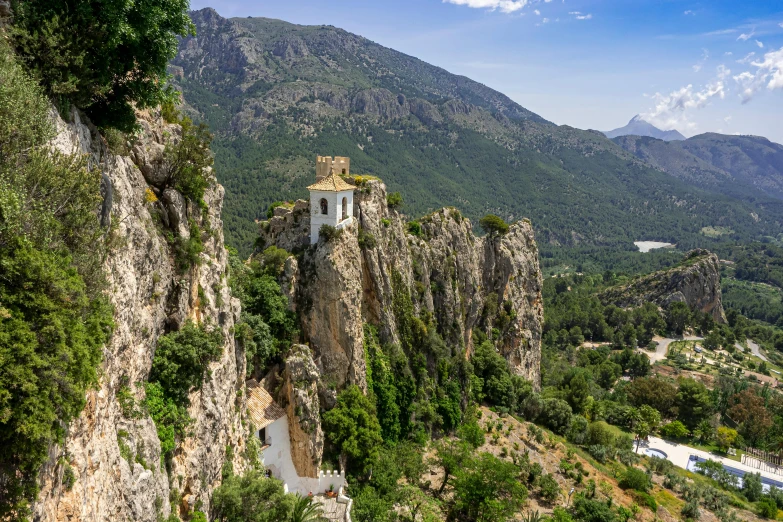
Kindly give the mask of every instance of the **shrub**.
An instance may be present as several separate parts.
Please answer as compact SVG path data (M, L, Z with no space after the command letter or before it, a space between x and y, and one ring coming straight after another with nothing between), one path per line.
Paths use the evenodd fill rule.
M493 237L506 234L509 230L509 225L501 218L495 215L489 214L480 219L479 223L482 229L491 237Z
M559 434L565 434L569 429L572 417L572 410L568 403L560 399L554 398L548 398L543 400L542 407L542 411L538 419L546 426Z
M398 209L402 206L404 202L402 197L399 192L395 192L387 194L387 204L389 208L394 209Z
M634 467L629 467L622 476L619 482L619 486L624 489L631 489L643 492L647 492L651 486L650 477L643 471Z
M271 204L267 210L267 211L266 215L267 219L271 219L274 215L274 209L281 206L285 205L286 203L282 201L276 201Z
M758 512L759 516L764 518L775 519L777 516L778 508L774 500L770 498L762 498L756 505Z
M648 507L653 513L657 512L657 503L654 497L646 492L638 491L633 491L632 496L639 504Z
M682 507L681 511L681 515L686 519L699 520L701 513L698 504L697 500L690 500Z
M614 457L614 449L607 446L601 445L591 445L587 447L587 452L600 463L605 463L610 460Z
M763 491L762 483L760 473L746 473L743 477L742 493L744 494L749 501L754 502L761 498Z
M207 169L213 165L213 157L210 148L212 137L205 122L195 126L190 118L185 117L178 122L181 128L181 136L177 139L169 139L165 147L163 168L167 178L167 185L176 189L185 197L204 206L203 199L205 191L211 184Z
M360 248L364 249L371 250L375 248L377 244L377 240L373 234L360 228L358 236L358 243Z
M157 106L174 97L166 81L166 68L169 60L175 56L178 46L177 37L194 34L194 26L188 15L188 2L180 1L161 3L150 0L136 2L131 9L121 0L97 3L80 0L51 1L45 0L14 1L14 25L12 32L17 49L49 95L63 108L74 105L85 110L92 121L100 127L109 126L130 132L136 124L134 107L141 109Z
M319 230L319 237L323 242L327 243L337 239L341 237L343 230L330 225L324 224Z
M422 230L421 225L418 221L410 221L407 225L407 231L412 235L418 237L422 237Z
M548 502L551 503L557 500L561 492L559 484L552 474L544 474L539 481L539 492L542 498Z
M690 432L686 426L681 422L678 419L663 426L660 431L662 435L668 438L672 438L677 439L682 438L688 436Z
M588 444L593 445L614 446L615 437L609 425L603 421L592 422L588 427L586 439Z

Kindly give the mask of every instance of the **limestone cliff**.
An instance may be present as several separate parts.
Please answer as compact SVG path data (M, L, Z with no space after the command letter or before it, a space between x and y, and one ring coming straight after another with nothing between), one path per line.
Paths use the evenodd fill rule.
M722 304L719 261L716 255L706 250L698 249L686 254L684 261L678 266L634 279L630 283L609 289L600 295L602 301L624 307L639 306L647 302L653 302L665 308L672 302L685 302L692 310L698 310L711 315L716 322L725 324L726 318Z
M543 312L541 294L542 281L533 229L526 220L513 224L507 234L495 237L475 237L470 222L455 209L446 208L422 218L412 234L403 215L387 205L385 184L374 179L348 178L358 184L354 198L354 222L338 236L311 246L309 242L309 202L298 201L292 206L276 208L273 218L261 223L261 239L264 246L275 245L298 254L286 264L284 288L289 292L291 305L301 317L303 340L309 343L325 382L338 390L350 383L366 388L363 322L377 326L384 342L399 342L399 318L395 316L394 298L397 293L411 295L416 315L433 318L438 332L449 345L469 352L473 347L473 331L480 329L497 340L497 347L509 362L514 372L538 383Z
M41 471L41 492L34 508L35 520L114 520L154 521L180 506L180 515L200 503L200 509L208 511L211 492L219 483L228 445L233 447L237 457L236 468L241 469L239 458L244 446L244 429L241 423L242 400L244 389L245 357L233 339L233 326L239 315L239 302L231 296L227 283L227 254L223 245L221 211L224 189L215 183L205 193L206 212L172 189L159 190L152 166L160 159L165 136L177 134L178 127L163 124L158 118L141 115L142 135L133 147L123 143L124 153L110 153L94 128L82 121L75 110L70 124L56 116L59 133L53 145L64 152L86 154L103 173L104 221L115 242L104 264L108 280L107 292L115 308L115 329L110 342L104 349L99 386L88 393L85 411L69 426L65 446L52 448L49 464ZM210 323L223 332L224 343L221 355L210 365L202 390L191 393L189 413L193 421L188 436L177 448L169 465L162 464L160 444L154 423L141 404L159 336L178 328L188 319ZM189 219L202 231L203 250L199 263L184 272L178 270L172 242L190 234ZM76 477L71 489L63 485L64 462L68 464Z

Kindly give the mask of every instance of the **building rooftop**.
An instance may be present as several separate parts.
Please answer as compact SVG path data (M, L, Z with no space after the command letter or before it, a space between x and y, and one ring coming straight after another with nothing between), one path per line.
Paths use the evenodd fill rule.
M270 394L261 386L257 384L254 387L250 382L248 385L248 393L247 410L255 428L259 430L271 424L286 415L285 411L275 403Z
M337 192L355 190L354 186L349 184L333 172L326 177L307 187L308 190L315 191L324 191Z

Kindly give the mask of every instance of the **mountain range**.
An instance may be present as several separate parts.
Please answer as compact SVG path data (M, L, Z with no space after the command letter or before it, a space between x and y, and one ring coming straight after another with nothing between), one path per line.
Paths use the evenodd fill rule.
M635 115L626 126L605 132L604 133L609 139L629 135L652 137L666 141L681 140L687 139L681 133L676 130L671 130L665 131L658 128L643 119L640 115Z
M555 125L488 87L332 26L302 26L265 18L224 18L211 8L191 13L198 35L183 39L170 69L189 113L213 128L216 175L227 191L224 215L227 242L247 254L257 237L256 220L264 217L271 202L305 197L313 178L315 155L350 156L353 172L381 176L391 192L399 191L405 200L404 211L413 218L452 204L473 220L492 212L510 221L526 217L532 219L543 255L564 245L608 246L631 250L633 240L654 239L689 247L710 241L701 233L704 228L729 230L740 239L783 233L783 204L756 184L731 193L725 175L746 181L700 157L697 170L675 169L627 137L616 143L599 132ZM758 178L766 176L755 155L747 155ZM673 142L642 141L664 152Z

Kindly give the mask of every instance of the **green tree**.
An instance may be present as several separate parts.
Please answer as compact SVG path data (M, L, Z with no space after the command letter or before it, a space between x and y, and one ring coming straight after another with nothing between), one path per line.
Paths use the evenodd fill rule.
M677 387L672 384L668 381L657 377L643 377L632 380L624 389L630 403L634 406L639 407L643 405L651 406L665 415L670 414L677 398Z
M379 448L382 442L381 428L376 415L375 407L371 400L362 393L358 386L352 384L338 395L336 406L323 415L325 433L330 441L340 449L341 453L350 459L350 463L362 472L367 471L379 457Z
M711 394L705 385L693 379L687 378L683 378L679 380L679 387L677 395L677 405L679 413L679 419L690 429L695 428L698 424L712 413L713 405Z
M555 502L560 497L561 493L560 485L552 474L547 473L547 474L542 475L539 481L539 491L542 498L551 504Z
M222 352L222 333L220 329L207 327L188 321L181 330L160 337L153 362L149 380L160 384L166 395L180 405L186 405L188 394L192 388L200 389L208 364Z
M718 446L721 450L725 452L731 447L732 447L737 439L738 435L737 431L731 428L724 426L720 426L716 432L715 439Z
M631 466L626 469L619 482L619 486L624 489L632 489L637 491L646 492L651 488L651 479L645 472L637 468Z
M442 494L450 480L455 474L469 459L472 453L471 446L464 442L452 440L443 439L435 444L436 454L433 463L442 469L444 474L442 481L438 491L438 495Z
M666 315L667 328L672 332L678 335L682 335L690 320L691 314L689 307L684 302L672 302L669 306Z
M746 473L742 478L742 492L749 501L754 502L760 499L763 493L763 487L760 473Z
M499 522L507 520L522 507L527 495L527 489L518 481L519 469L512 463L503 461L488 453L481 453L458 470L454 483L454 500L452 510L452 516L458 519L480 522Z
M295 501L294 496L284 494L283 485L279 480L264 477L260 471L251 470L241 477L231 475L225 478L222 483L214 492L211 503L213 520L221 522L276 522L290 520Z
M166 86L166 68L169 60L175 56L178 46L177 37L194 34L194 27L188 15L189 0L173 0L162 4L154 0L140 0L130 4L121 0L108 0L98 3L85 0L13 0L14 14L13 38L18 51L40 80L47 93L64 108L71 104L83 109L98 126L111 126L130 132L136 125L134 106L141 109L158 106L172 99L172 93Z
M661 429L661 434L668 438L678 439L683 438L689 435L689 430L680 420L676 420L665 425Z
M491 237L493 237L506 234L509 230L509 225L501 218L493 214L489 214L481 218L479 222L482 229Z

